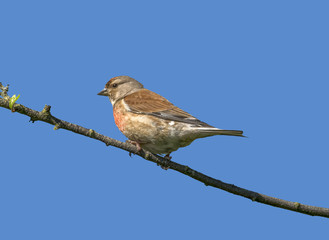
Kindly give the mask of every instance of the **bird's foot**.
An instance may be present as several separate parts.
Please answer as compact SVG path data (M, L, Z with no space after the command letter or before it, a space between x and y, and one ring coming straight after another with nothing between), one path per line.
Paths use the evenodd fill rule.
M128 143L132 144L136 146L137 150L134 154L140 153L142 150L142 148L138 142L130 140L127 140L126 143ZM131 157L132 152L129 152L129 156Z
M169 153L165 155L164 158L170 161L171 161L172 157L169 155L172 153ZM160 165L162 169L167 170L171 167L167 166Z
M160 165L161 168L165 170L167 170L171 167L167 166Z
M173 158L170 156L171 152L167 154L163 157L169 160L171 160Z

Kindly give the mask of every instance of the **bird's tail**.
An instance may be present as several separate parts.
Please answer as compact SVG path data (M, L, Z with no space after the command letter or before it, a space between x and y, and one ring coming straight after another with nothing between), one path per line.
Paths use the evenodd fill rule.
M200 137L204 137L216 135L224 135L233 136L246 137L243 135L243 131L237 130L224 130L216 128L202 128L204 129L199 128L198 130L201 134L202 136Z
M214 131L219 135L226 135L233 136L246 137L244 136L243 135L243 131L239 130L219 130L221 129Z

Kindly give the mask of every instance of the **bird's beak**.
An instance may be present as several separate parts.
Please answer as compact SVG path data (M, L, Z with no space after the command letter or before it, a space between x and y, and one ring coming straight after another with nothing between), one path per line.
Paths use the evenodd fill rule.
M102 91L97 94L98 95L104 96L108 96L108 94L106 89L105 87Z

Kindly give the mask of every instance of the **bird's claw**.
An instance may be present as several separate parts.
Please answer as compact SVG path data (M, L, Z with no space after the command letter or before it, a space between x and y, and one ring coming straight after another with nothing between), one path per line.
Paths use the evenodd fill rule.
M172 157L169 155L172 153L169 153L167 154L163 157L167 159L167 160L171 161Z
M135 154L137 154L141 152L142 150L142 149L139 143L135 141L129 140L127 140L126 143L129 143L136 146L137 150ZM129 156L131 156L131 152L130 151Z
M172 157L169 155L172 153L169 153L165 155L164 158L169 161L171 161ZM167 166L166 166L159 164L157 165L160 165L162 169L167 170L171 167Z

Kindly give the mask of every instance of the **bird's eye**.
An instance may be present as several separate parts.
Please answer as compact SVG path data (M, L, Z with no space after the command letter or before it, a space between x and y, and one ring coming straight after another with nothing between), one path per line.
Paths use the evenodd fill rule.
M115 88L119 85L115 83L111 85L113 86L111 87Z

